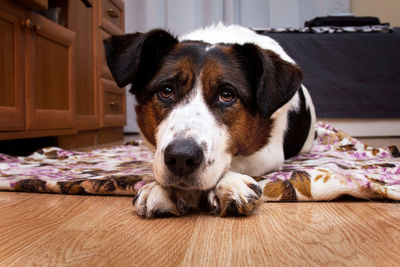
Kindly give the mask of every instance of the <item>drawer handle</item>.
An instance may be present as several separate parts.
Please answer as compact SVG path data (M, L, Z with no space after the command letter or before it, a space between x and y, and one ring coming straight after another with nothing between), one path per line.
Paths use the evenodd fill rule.
M25 20L20 22L22 28L24 28L33 32L39 33L42 30L41 25L38 24L34 25L33 24L31 19L29 18L28 18Z
M37 25L34 25L33 30L37 33L41 32L42 28L41 27L39 24L35 24Z
M118 108L119 107L119 103L112 101L109 103L109 106L112 108Z
M33 26L32 20L29 18L28 18L25 20L20 22L22 28L25 28L29 30L32 30Z
M111 17L116 18L119 16L117 12L110 8L111 9L106 10L107 14Z

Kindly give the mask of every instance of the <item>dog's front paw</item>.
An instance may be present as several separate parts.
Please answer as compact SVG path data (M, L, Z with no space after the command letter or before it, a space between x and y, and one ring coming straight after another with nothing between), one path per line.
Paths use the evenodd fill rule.
M228 172L217 184L214 190L210 191L208 195L208 200L212 210L216 211L222 216L228 216L247 215L251 213L260 201L260 198L262 194L262 190L254 179L246 175L232 172Z
M140 216L145 217L156 217L175 216L179 216L181 215L174 201L171 200L169 191L161 186L156 182L152 182L142 187L139 191L135 197L133 201L133 205L135 210Z

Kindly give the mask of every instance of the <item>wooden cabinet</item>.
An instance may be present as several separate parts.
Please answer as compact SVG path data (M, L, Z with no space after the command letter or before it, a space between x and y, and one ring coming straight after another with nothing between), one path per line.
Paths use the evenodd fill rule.
M92 1L92 8L86 8L80 0L69 0L69 10L75 10L69 13L68 22L68 27L76 33L76 48L77 52L76 57L77 72L76 107L76 120L77 126L80 131L93 129L97 127L105 128L108 127L121 127L125 124L126 118L126 103L125 90L118 88L106 64L104 51L103 40L109 37L113 34L123 34L124 30L124 3L119 0L108 0Z
M1 84L0 89L0 130L5 131L30 130L57 129L73 128L73 96L74 84L73 77L72 46L75 33L43 17L9 1L2 1L0 5L0 37L0 51L0 60L1 64L0 77Z
M31 12L26 20L31 20L31 26L25 26L27 52L25 70L26 75L27 111L27 130L60 129L73 127L74 96L73 98L75 86L74 81L73 54L73 42L76 34L70 30L55 23L35 13Z
M24 65L25 52L23 31L19 22L25 18L25 10L8 4L4 2L0 4L0 91L0 131L6 130L13 131L25 129L25 108L24 104L25 94L24 88L25 84Z
M59 138L59 142L65 147L69 147L79 145L80 147L85 139L85 145L94 145L106 142L114 141L122 138L123 134L123 126L126 120L126 103L125 90L118 88L107 66L104 53L103 40L107 38L112 34L123 34L124 30L124 3L120 0L110 0L88 1L92 3L89 9L79 0L69 0L68 9L73 12L68 12L68 28L72 30L76 33L76 43L75 41L76 55L75 59L76 65L76 79L75 124L79 133L78 135L64 136Z
M96 1L98 12L98 28L96 29L97 41L97 50L99 55L97 63L98 68L97 83L100 87L101 117L101 124L103 127L112 126L124 125L126 120L126 101L125 90L118 88L112 77L111 73L106 64L104 52L103 40L108 38L112 35L122 34L124 31L124 3L120 0L103 0L99 1Z
M53 4L61 5L67 22L62 26L31 10L32 5L47 8L47 0L0 0L0 140L34 137L56 136L60 146L68 148L85 145L93 145L121 139L126 118L125 90L118 88L105 62L103 40L113 34L122 34L124 30L124 3L120 0L112 0L86 1L86 5L80 0L49 0L49 7Z

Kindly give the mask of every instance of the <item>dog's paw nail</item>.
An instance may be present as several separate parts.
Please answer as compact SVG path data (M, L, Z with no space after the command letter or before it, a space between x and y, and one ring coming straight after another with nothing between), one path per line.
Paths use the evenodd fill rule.
M184 199L180 198L178 198L176 203L177 205L178 210L182 212L183 213L187 212L186 211L185 203Z
M218 207L219 207L217 198L215 198L211 205L214 209L218 209Z
M258 197L261 197L262 193L262 188L257 184L251 183L246 185L256 193Z
M210 191L208 194L208 203L210 211L210 213L218 213L219 207L219 201L214 191Z
M137 193L134 197L132 201L132 205L135 206L135 204L140 195L140 193Z

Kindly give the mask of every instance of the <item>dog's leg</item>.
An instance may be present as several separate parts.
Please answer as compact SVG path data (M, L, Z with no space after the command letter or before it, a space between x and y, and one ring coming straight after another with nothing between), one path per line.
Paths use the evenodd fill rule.
M246 215L251 213L260 201L260 198L262 194L262 190L255 180L249 176L230 171L228 171L217 184L214 190L211 190L208 194L208 201L212 210L217 211L221 216L240 215Z

